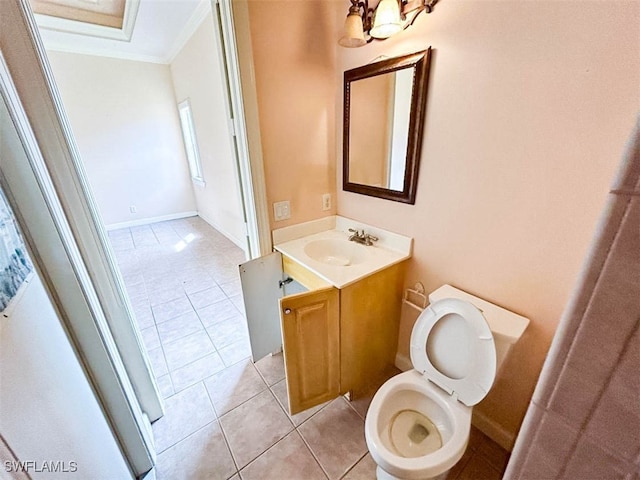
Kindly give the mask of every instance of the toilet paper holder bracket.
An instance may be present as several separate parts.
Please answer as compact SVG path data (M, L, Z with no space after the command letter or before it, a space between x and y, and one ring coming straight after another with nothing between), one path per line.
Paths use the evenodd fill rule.
M421 312L425 309L428 304L428 297L425 292L425 288L421 282L416 282L413 288L407 288L404 293L403 298L403 303Z

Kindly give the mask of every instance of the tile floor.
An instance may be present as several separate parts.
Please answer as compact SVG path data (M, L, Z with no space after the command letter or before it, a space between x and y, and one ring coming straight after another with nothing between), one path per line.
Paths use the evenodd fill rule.
M152 425L158 454L156 476L159 480L202 479L242 480L375 479L375 465L367 451L364 436L364 420L370 397L349 403L342 397L294 416L288 414L282 355L269 356L253 364L251 360L237 265L245 260L240 249L198 217L183 219L113 231L109 234L166 407L166 415ZM507 453L477 430L473 428L469 449L449 475L450 479L494 480L502 477L508 458Z

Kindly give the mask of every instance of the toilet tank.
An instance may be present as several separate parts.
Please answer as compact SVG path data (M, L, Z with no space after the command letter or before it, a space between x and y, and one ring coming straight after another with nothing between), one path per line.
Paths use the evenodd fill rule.
M500 369L513 344L522 336L530 320L524 317L463 291L449 285L443 285L429 295L429 301L432 303L438 300L446 298L455 298L467 301L472 304L482 312L493 334L497 356L497 370Z

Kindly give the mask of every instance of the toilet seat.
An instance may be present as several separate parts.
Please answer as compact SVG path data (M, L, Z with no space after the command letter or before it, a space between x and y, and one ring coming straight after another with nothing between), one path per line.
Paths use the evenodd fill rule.
M480 310L467 301L451 298L446 298L432 303L420 315L413 329L411 337L410 355L414 368L430 381L451 395L455 395L460 402L467 406L473 406L484 398L492 386L496 371L496 351L493 337L489 326Z

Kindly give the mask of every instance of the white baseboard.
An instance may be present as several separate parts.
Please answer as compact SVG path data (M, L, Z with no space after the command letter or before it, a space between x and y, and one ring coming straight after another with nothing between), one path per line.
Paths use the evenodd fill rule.
M397 353L395 359L395 366L402 371L407 371L413 369L413 365L411 361L407 356Z
M247 247L246 239L239 239L232 235L215 222L201 213L202 212L198 212L198 216L201 218L212 227L222 234L241 249L245 252Z
M472 424L477 428L507 451L512 451L515 441L515 435L503 428L503 427L487 417L482 413L475 409L472 411ZM413 368L411 361L406 355L396 354L395 363L396 367L403 371L407 371Z
M199 215L197 211L188 211L184 212L166 215L135 220L124 222L122 222L106 225L107 232L108 231L119 229L145 225L158 222L190 217Z
M477 428L507 451L511 452L515 442L515 435L505 429L500 425L487 417L476 409L474 409L472 413L472 424Z

